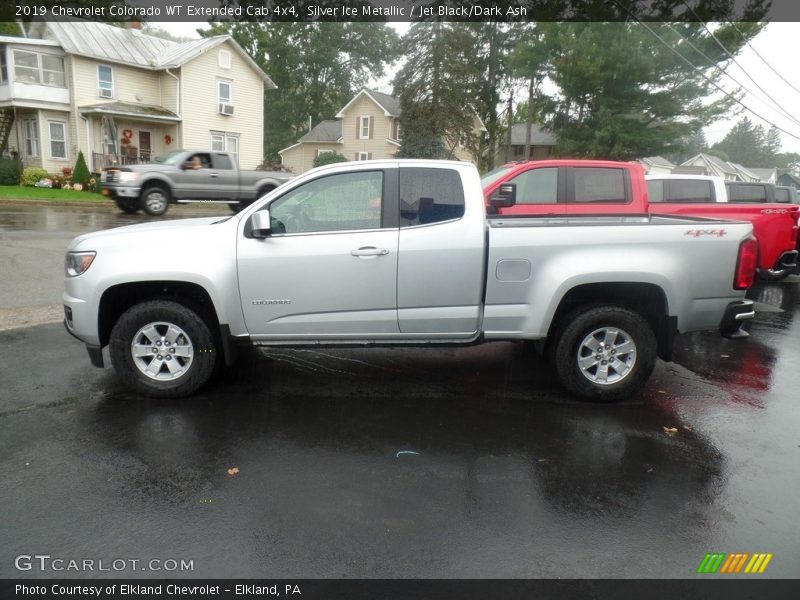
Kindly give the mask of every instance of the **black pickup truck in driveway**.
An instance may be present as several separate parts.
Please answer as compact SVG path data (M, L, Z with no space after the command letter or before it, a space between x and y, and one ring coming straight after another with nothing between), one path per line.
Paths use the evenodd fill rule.
M235 155L226 152L202 150L176 150L162 157L156 162L147 164L113 167L104 171L101 177L101 193L113 199L121 210L127 213L134 213L141 209L151 216L162 216L167 210L170 203L209 202L227 203L235 213L285 182L293 178L293 174L276 171L248 171L239 169Z

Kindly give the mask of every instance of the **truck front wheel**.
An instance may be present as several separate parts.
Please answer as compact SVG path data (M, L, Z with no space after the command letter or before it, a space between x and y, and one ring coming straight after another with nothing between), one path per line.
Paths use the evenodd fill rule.
M600 306L580 309L571 313L562 321L565 325L555 341L554 356L555 366L560 380L570 393L582 399L603 402L619 401L629 397L645 383L654 368L657 351L656 337L646 320L634 311L618 306Z
M139 209L139 205L136 199L124 198L118 198L114 200L116 204L120 210L127 214L135 214Z
M144 189L141 196L141 205L143 209L148 215L155 216L161 216L167 211L169 203L169 194L165 189L159 186L151 186Z
M127 385L150 397L165 398L183 397L192 394L208 381L214 370L217 355L215 339L207 323L198 313L179 303L166 300L150 300L134 305L122 314L112 329L109 344L110 357L116 372Z

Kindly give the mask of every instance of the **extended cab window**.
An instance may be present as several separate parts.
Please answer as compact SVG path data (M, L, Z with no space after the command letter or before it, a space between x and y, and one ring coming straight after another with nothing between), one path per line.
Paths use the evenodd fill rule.
M274 233L307 233L373 229L380 228L383 199L383 171L371 171L367 172L343 173L315 179L292 190L269 205L272 229Z
M598 167L576 167L572 169L573 175L573 192L567 194L567 203L625 203L629 201L625 176L623 169Z
M463 217L465 208L464 194L460 175L457 171L448 169L420 168L401 168L400 173L400 224L404 227L442 222Z
M215 169L224 170L229 170L233 169L233 165L229 156L225 154L213 153L213 165Z
M517 188L517 204L553 204L557 203L558 197L558 168L552 167L533 169L523 172L512 179L511 182L516 184Z
M732 184L728 186L729 198L729 202L767 202L767 193L765 187L761 185Z
M664 202L664 182L660 180L647 180L648 198L648 202Z
M677 179L668 181L668 185L669 193L664 202L689 203L709 203L715 201L712 182L703 180Z

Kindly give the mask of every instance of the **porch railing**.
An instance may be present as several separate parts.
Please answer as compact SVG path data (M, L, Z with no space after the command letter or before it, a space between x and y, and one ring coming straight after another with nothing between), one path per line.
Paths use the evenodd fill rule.
M105 154L93 152L93 166L95 170L99 170L114 166L121 166L148 163L152 161L152 153L149 151L139 151L135 152L126 152L118 154Z

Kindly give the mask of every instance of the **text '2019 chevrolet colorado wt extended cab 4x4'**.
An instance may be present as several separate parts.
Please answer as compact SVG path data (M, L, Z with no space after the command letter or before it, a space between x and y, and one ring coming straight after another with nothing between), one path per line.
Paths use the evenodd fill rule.
M750 224L697 218L654 217L486 218L480 177L472 164L446 161L352 161L308 171L234 216L136 225L83 235L72 240L67 251L64 302L67 330L85 343L93 363L102 367L105 345L117 374L130 386L150 396L190 395L207 381L218 361L232 362L237 344L276 345L404 345L463 344L499 340L544 340L561 382L577 397L611 401L627 397L647 381L658 355L670 359L674 333L717 328L730 335L753 314L752 302L743 297L753 278L757 249ZM135 250L145 247L171 248L155 262ZM512 184L501 190L496 204L513 205L516 191Z

